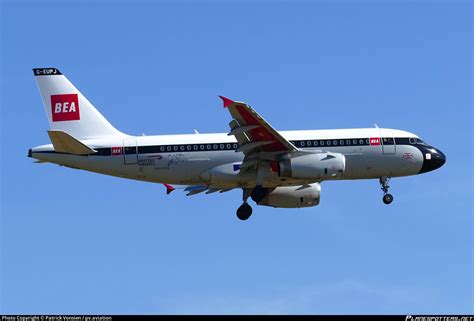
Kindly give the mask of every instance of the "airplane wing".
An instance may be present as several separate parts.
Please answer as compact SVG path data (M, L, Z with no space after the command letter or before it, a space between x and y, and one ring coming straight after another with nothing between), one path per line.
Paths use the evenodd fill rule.
M224 108L228 109L233 119L230 123L231 131L228 133L235 136L239 144L238 152L243 152L246 156L250 154L261 152L274 153L289 153L299 151L294 145L283 137L264 119L254 110L248 105L242 102L233 101L223 96L218 96L223 100Z
M274 163L281 155L288 155L292 157L305 153L306 152L297 148L277 131L254 110L248 105L242 102L233 101L223 96L218 96L223 100L224 108L228 109L233 119L229 124L231 130L227 135L234 135L240 147L235 152L243 152L245 156L244 160L240 166L240 173L246 172L252 170L257 170L259 163L266 162ZM223 188L207 185L196 185L184 187L187 196L195 195L204 192L207 194L218 192L223 193L233 189L231 188ZM164 183L167 189L167 194L172 193L170 192L176 188ZM271 171L277 170L270 164Z

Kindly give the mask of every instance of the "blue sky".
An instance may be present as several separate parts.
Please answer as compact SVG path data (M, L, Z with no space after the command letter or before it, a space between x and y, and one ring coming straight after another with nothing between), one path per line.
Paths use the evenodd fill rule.
M3 1L1 9L2 46L1 95L1 313L330 313L473 313L472 126L472 3L455 1L209 2L87 2ZM278 129L318 129L380 126L408 130L444 151L448 163L436 172L391 180L395 202L385 207L377 181L326 182L322 186L322 201L318 207L296 210L254 207L254 214L248 222L237 221L234 211L241 203L241 191L187 197L180 191L166 197L162 185L131 181L46 164L36 165L25 155L30 147L48 143L47 122L32 73L32 67L58 67L118 129L131 134L165 134L201 132L225 132L230 118L216 95L248 102Z

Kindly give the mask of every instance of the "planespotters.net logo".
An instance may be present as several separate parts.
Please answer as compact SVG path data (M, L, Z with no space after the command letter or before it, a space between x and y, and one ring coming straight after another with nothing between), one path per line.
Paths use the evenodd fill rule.
M76 120L80 120L80 115L78 99L78 94L60 94L58 95L51 95L51 100L52 120L53 122L66 121Z
M415 316L407 315L405 319L405 321L474 321L474 317L472 316L421 316Z

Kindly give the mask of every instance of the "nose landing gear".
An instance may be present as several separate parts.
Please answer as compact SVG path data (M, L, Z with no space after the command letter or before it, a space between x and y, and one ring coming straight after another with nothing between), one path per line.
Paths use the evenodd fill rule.
M383 199L383 203L388 205L388 204L392 203L393 199L393 197L392 195L388 193L389 189L389 187L388 183L390 179L390 177L382 176L379 181L381 186L381 188L384 193Z

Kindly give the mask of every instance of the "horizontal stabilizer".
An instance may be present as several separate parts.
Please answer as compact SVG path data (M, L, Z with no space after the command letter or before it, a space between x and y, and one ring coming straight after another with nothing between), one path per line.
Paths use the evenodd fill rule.
M166 187L166 194L168 195L176 189L172 186L172 185L164 183L163 185Z
M186 195L186 196L190 196L198 194L207 190L209 188L206 186L202 185L198 185L196 186L189 186L183 191L188 192Z
M94 149L92 149L78 140L63 131L55 130L49 130L48 133L49 136L56 152L63 153L79 155L85 155L97 153Z

